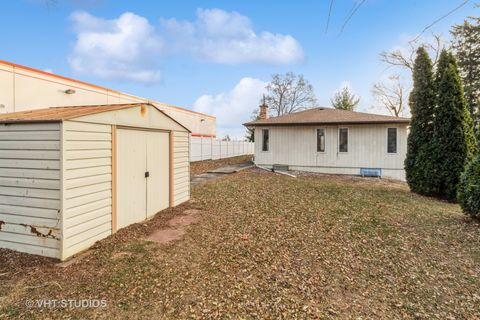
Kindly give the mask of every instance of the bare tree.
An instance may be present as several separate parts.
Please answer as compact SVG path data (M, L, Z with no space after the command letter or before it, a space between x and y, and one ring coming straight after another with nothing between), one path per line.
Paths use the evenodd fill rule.
M416 51L419 46L423 46L430 54L432 59L433 65L435 66L438 60L441 51L445 46L445 42L441 35L436 34L432 33L433 40L428 42L422 40L418 37L408 42L408 46L407 50L403 53L400 49L389 51L384 51L380 53L380 60L385 63L389 65L409 69L407 70L413 71L413 67L416 54Z
M295 75L292 71L283 75L277 74L273 75L270 83L266 86L267 94L265 98L268 105L271 111L274 115L278 116L299 111L310 108L315 106L317 101L314 93L313 86L308 81L304 79L303 75Z
M407 99L408 90L406 89L404 84L401 80L400 76L396 75L389 76L389 82L379 82L373 86L372 93L377 101L390 112L392 116L398 117L402 116L406 106L408 102Z

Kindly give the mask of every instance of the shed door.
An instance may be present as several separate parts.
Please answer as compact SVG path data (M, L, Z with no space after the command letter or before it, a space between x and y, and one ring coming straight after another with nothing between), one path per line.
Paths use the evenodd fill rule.
M119 229L144 220L169 206L169 144L168 133L125 129L118 129L116 138L117 188L117 228Z
M146 180L147 184L147 217L151 217L160 211L169 207L169 134L164 132L146 131L147 151L147 171L149 172L149 176Z
M118 129L116 138L117 162L117 228L119 229L129 225L146 219L146 185L145 178L147 149L146 151L145 134L143 131Z

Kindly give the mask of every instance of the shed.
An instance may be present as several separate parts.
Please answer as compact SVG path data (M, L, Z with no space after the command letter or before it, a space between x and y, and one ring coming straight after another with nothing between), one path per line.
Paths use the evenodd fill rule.
M189 162L189 147L190 131L151 104L136 103L132 104L56 107L0 115L0 247L64 260L114 233L119 229L150 218L160 211L189 200L190 195Z

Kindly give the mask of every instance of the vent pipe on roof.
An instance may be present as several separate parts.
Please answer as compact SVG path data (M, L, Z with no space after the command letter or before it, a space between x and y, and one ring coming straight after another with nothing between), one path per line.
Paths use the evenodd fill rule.
M263 101L262 105L259 106L260 111L259 114L259 120L264 120L268 119L268 105L266 103L265 95L263 95Z

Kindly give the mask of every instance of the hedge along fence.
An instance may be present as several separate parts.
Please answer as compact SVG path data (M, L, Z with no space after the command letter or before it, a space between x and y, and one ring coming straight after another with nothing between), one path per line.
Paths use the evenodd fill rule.
M234 141L224 141L217 139L205 137L190 137L190 161L192 162L206 160L214 160L245 155L253 155L254 151L254 142Z

